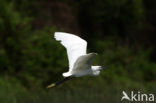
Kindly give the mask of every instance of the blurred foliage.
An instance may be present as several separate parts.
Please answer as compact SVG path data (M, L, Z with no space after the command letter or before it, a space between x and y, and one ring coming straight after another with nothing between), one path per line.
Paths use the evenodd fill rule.
M52 101L58 103L65 99L68 102L79 101L80 97L83 100L82 103L91 102L104 102L119 103L120 95L121 91L125 89L129 90L141 90L145 92L154 92L156 83L156 63L151 60L151 54L155 48L153 42L147 49L146 43L140 44L137 42L141 40L138 36L143 36L141 34L146 27L147 10L144 6L144 0L98 0L94 1L90 0L82 0L78 1L66 0L51 1L47 0L33 0L29 2L26 0L1 0L0 3L0 92L0 100L4 103L43 103L45 99L49 103ZM89 43L88 52L96 52L99 54L94 61L94 65L102 65L107 68L101 72L101 75L96 77L97 78L86 76L88 77L77 78L53 90L47 91L44 88L50 83L62 79L62 73L68 71L68 61L65 48L53 38L54 31L66 31L65 26L67 26L66 22L62 23L62 27L57 26L59 22L53 22L60 19L53 14L45 10L57 11L60 6L64 6L66 8L72 13L69 8L72 8L74 13L70 15L75 16L79 26L79 33L86 34L81 36L85 38ZM56 10L50 4L58 6ZM40 22L45 20L44 27ZM58 99L59 95L62 99ZM45 9L45 4L48 7ZM33 23L37 21L38 24ZM153 22L152 26L155 26ZM113 92L115 94L109 94Z
M144 15L143 0L119 0L121 1L115 0L98 0L94 1L90 0L82 0L80 4L81 8L80 10L80 19L83 27L84 27L86 33L86 31L95 35L93 36L96 37L97 37L98 34L102 34L98 36L102 36L101 37L104 35L114 35L127 36L132 37L130 36L135 36L137 31L141 29L143 23ZM81 15L85 15L83 16L81 16Z

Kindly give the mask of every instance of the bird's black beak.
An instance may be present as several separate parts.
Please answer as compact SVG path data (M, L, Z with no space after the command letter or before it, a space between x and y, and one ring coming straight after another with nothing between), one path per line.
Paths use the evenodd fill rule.
M106 66L101 66L101 70L104 70L109 68Z

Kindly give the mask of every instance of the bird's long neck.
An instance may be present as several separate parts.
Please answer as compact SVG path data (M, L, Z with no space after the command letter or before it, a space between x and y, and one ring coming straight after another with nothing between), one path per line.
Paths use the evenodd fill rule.
M91 66L91 69L94 76L95 76L99 75L101 68L102 70L101 66Z
M100 66L91 66L91 69L94 71L101 70L103 68Z

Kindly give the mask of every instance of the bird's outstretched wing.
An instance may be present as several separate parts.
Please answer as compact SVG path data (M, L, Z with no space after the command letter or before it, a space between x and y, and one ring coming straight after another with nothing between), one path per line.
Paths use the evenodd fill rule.
M73 68L73 66L78 57L79 57L86 54L87 44L87 42L79 37L75 35L67 33L59 32L55 32L55 36L54 34L56 40L61 41L61 43L67 50L69 65L69 70L70 72Z

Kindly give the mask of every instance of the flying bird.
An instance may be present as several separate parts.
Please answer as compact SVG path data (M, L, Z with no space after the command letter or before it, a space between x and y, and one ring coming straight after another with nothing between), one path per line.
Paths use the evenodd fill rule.
M59 40L61 44L66 48L68 57L69 65L69 71L62 74L64 78L64 79L55 83L53 83L47 86L47 88L50 88L58 85L66 81L71 79L73 77L79 77L88 75L95 76L99 75L100 71L104 68L101 66L92 66L92 62L95 57L98 54L96 53L86 53L87 49L87 42L81 38L75 35L67 33L61 32L55 32L54 37L58 42Z

